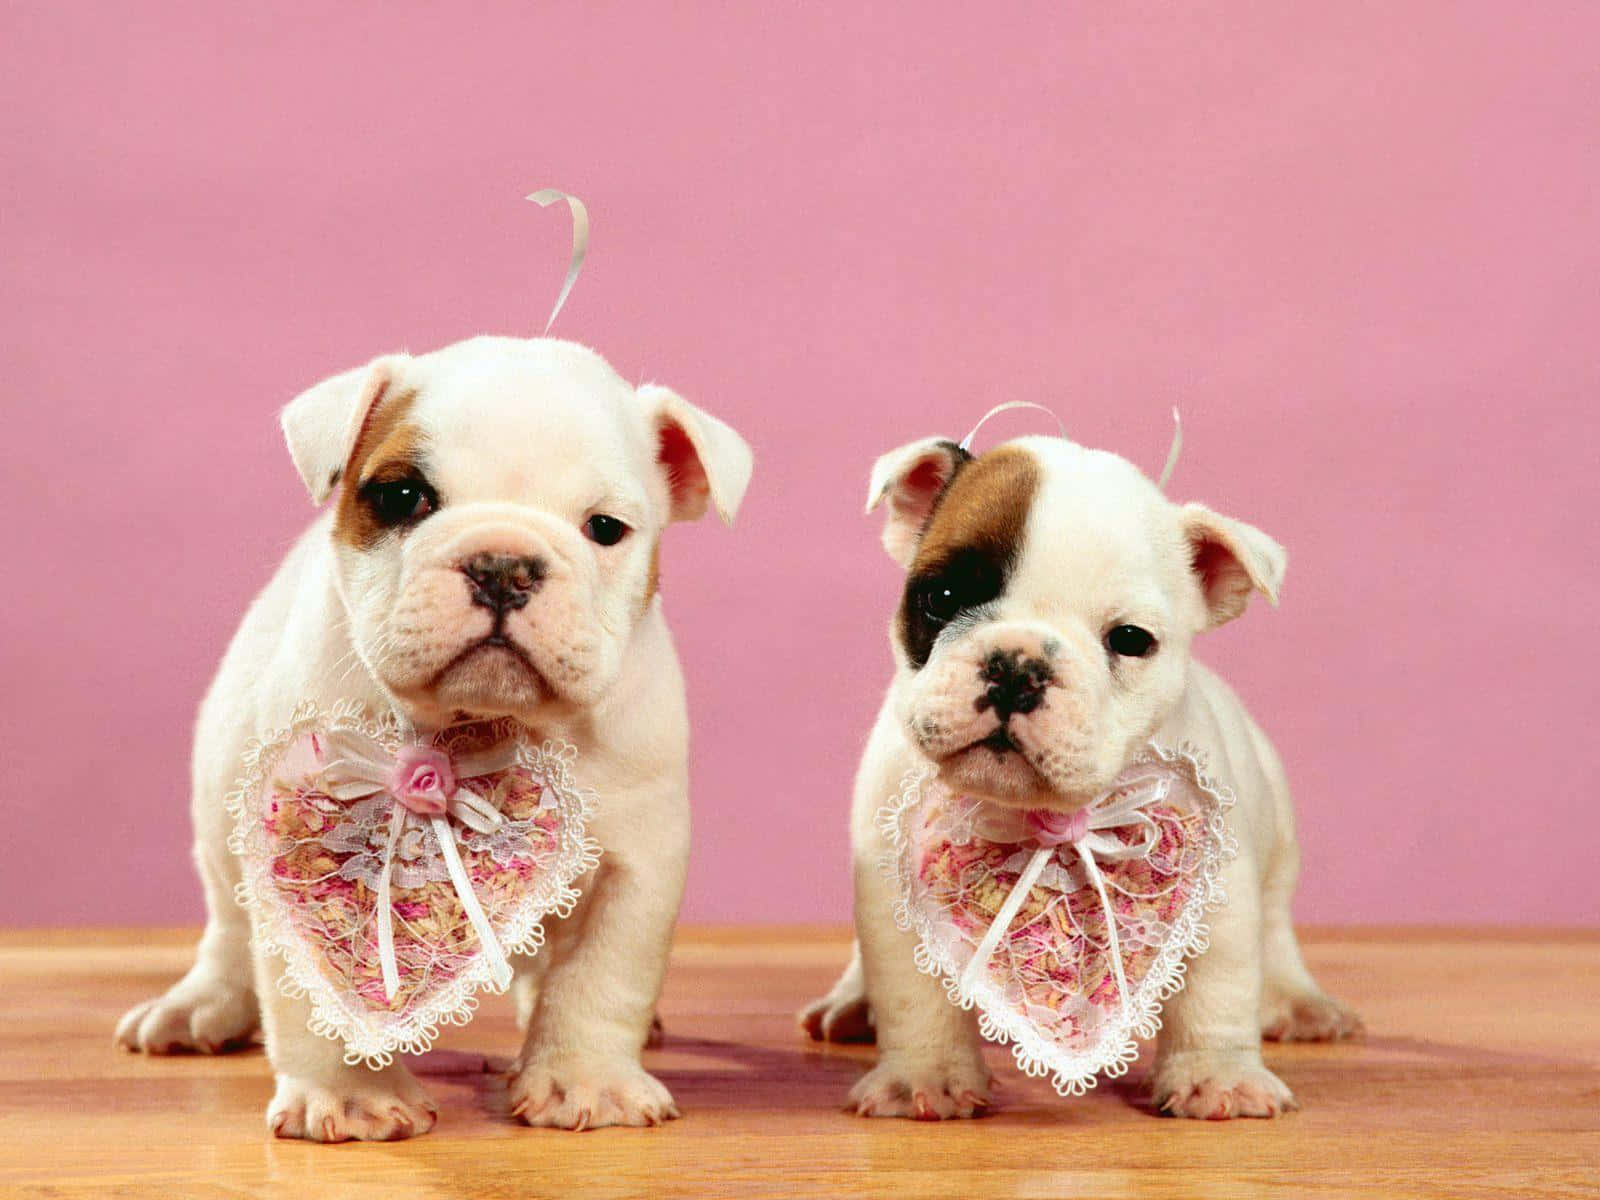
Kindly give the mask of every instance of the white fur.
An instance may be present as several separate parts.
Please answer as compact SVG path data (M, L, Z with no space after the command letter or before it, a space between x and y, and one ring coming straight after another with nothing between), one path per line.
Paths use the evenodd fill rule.
M195 854L210 917L192 971L167 994L128 1013L117 1033L122 1044L139 1050L220 1049L250 1037L259 1015L278 1082L268 1119L279 1134L323 1140L399 1138L431 1128L437 1111L402 1064L377 1071L344 1065L341 1045L308 1032L308 1005L278 993L279 960L251 950L249 916L232 899L239 867L225 846L230 821L223 807L247 740L284 725L296 704L355 697L378 709L395 697L423 729L448 723L454 710L510 715L577 746L579 779L601 797L590 829L605 850L600 868L579 882L584 896L570 918L554 923L536 960L519 964L518 998L530 1019L511 1087L513 1108L529 1123L569 1128L653 1124L678 1114L670 1095L641 1066L679 903L688 853L687 726L682 679L658 596L645 601L652 545L670 519L704 510L708 498L731 521L750 477L751 454L735 432L663 388L630 388L597 354L561 341L476 338L421 357L389 356L316 386L285 409L284 426L296 466L317 501L333 492L375 398L416 389L410 420L427 436L428 478L442 497L438 511L404 534L359 551L332 539L333 513L315 521L247 612L200 711L194 757ZM479 551L538 555L550 568L544 585L506 627L542 681L496 651L432 677L489 628L489 614L471 604L461 562ZM585 539L580 527L597 510L624 519L634 530L612 548ZM656 457L666 429L695 450L674 476Z
M1053 438L1029 438L1015 444L1037 460L1040 477L1011 581L1000 598L944 627L924 668L914 672L897 642L898 668L871 734L856 782L852 814L858 957L831 993L803 1015L814 1036L824 1037L835 1024L859 1030L865 1004L876 1027L880 1060L852 1091L852 1103L862 1115L968 1116L987 1105L989 1078L974 1017L950 1003L941 984L913 965L914 938L892 921L893 888L880 869L887 846L874 818L908 770L933 761L951 787L1007 805L1074 809L1094 800L1147 739L1197 745L1238 798L1228 820L1240 851L1223 876L1229 901L1211 919L1211 948L1190 964L1187 987L1167 1004L1151 1085L1157 1109L1182 1117L1271 1116L1293 1106L1292 1094L1261 1062L1260 1037L1342 1037L1358 1028L1355 1018L1322 993L1301 961L1288 910L1299 866L1292 807L1283 771L1268 741L1224 682L1190 658L1192 637L1240 612L1251 587L1276 599L1285 563L1281 547L1259 531L1199 507L1173 505L1126 460ZM928 440L886 455L874 471L869 502L891 499L885 543L898 562L910 563L931 504L928 484L941 478L938 443ZM999 724L974 702L984 686L977 670L993 650L1017 650L1051 664L1054 678L1040 709L1011 717L1012 753L967 748ZM1146 659L1117 659L1103 644L1108 628L1135 623L1157 635L1159 650Z

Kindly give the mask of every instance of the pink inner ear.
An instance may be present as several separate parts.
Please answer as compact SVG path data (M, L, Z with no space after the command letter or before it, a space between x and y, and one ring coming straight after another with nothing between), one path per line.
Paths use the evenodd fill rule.
M673 519L695 519L704 513L709 495L709 483L697 452L688 436L680 426L670 423L661 425L657 460L665 468L671 501Z
M949 464L942 456L922 460L906 474L891 498L891 504L897 514L920 522L926 519L945 484L949 473Z
M1214 624L1238 616L1246 606L1252 586L1249 576L1231 549L1220 540L1202 535L1193 545L1193 568L1200 581Z

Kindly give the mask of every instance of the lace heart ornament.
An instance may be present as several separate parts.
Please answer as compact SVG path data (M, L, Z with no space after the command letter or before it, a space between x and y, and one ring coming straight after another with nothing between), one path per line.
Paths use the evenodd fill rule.
M1208 777L1195 750L1150 744L1096 802L1072 814L1008 809L956 794L937 781L932 767L909 773L897 798L879 812L878 823L891 848L883 867L898 886L896 921L919 937L915 961L924 972L942 979L953 1002L976 1010L985 1037L1011 1044L1018 1065L1030 1076L1048 1076L1062 1096L1083 1094L1103 1075L1120 1076L1138 1056L1137 1038L1156 1035L1162 1002L1183 986L1186 960L1208 946L1204 915L1224 900L1219 875L1237 847L1223 820L1233 794Z
M526 728L509 719L455 725L424 741L404 738L393 715L373 721L358 704L343 702L324 712L308 703L295 710L289 726L249 746L229 805L235 824L228 843L243 865L238 898L252 913L256 938L285 961L280 990L311 1002L311 1030L345 1044L345 1061L377 1067L430 1046L441 1024L462 1024L472 1016L479 991L503 992L511 978L508 955L534 953L543 941L543 919L568 913L578 898L575 881L598 864L599 846L584 833L593 797L573 780L574 746L553 740L534 745Z

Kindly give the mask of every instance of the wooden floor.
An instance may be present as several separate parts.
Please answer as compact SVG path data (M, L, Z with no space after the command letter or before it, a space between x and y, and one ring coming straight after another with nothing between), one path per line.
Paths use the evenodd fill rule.
M1308 957L1327 986L1360 1008L1371 1032L1362 1045L1268 1047L1267 1059L1297 1093L1304 1110L1274 1122L1196 1123L1157 1119L1138 1103L1136 1076L1069 1103L1010 1069L1005 1051L993 1051L1003 1085L994 1116L942 1125L852 1118L839 1107L871 1049L813 1047L796 1031L791 1012L829 982L848 950L843 935L810 931L687 932L680 935L662 1008L668 1042L647 1061L677 1096L685 1118L655 1130L531 1131L509 1119L497 1068L517 1044L506 1003L496 1002L419 1067L443 1114L435 1132L409 1143L327 1146L272 1141L263 1125L270 1073L260 1049L225 1057L145 1059L113 1050L110 1031L121 1010L172 981L188 963L190 934L137 932L0 935L0 1196L280 1196L402 1200L436 1197L964 1197L1513 1197L1600 1196L1600 935L1331 934L1309 936Z

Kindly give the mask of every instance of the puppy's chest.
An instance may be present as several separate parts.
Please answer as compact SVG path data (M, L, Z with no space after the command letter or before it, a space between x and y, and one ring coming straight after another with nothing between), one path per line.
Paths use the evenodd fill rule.
M398 1053L426 1049L440 1024L458 1022L471 1012L477 990L502 991L510 982L508 955L538 951L544 918L567 913L579 897L577 884L599 861L601 849L588 830L597 797L584 784L576 748L552 739L536 742L529 730L511 721L475 722L423 739L403 735L394 719L373 719L361 706L349 702L324 710L306 703L284 728L246 750L240 781L229 799L234 825L229 847L242 859L241 899L250 907L258 939L284 960L286 986L311 1001L313 1029L345 1044L347 1060L381 1065Z
M1221 873L1237 848L1224 820L1233 798L1225 785L1212 778L1194 748L1151 745L1134 760L1105 795L1077 811L1011 809L950 791L928 767L910 773L877 819L889 849L882 866L898 888L896 921L919 938L915 961L922 970L942 979L953 1003L977 1010L985 1035L1011 1043L1020 1065L1031 1074L1049 1074L1062 1095L1082 1093L1101 1075L1120 1075L1137 1056L1136 1038L1154 1036L1163 1001L1183 985L1185 960L1205 947L1205 916L1224 901Z

